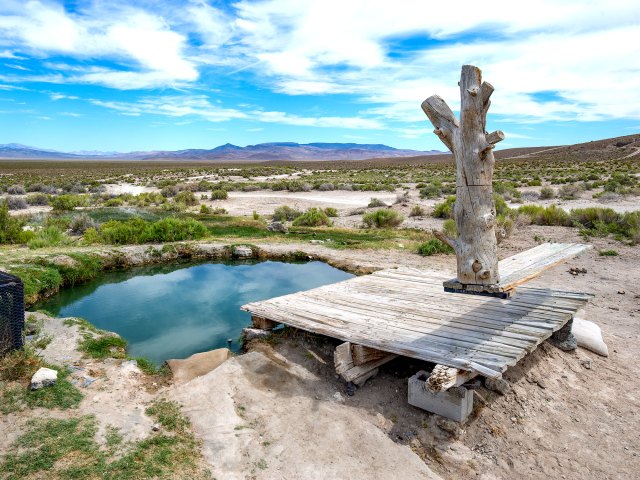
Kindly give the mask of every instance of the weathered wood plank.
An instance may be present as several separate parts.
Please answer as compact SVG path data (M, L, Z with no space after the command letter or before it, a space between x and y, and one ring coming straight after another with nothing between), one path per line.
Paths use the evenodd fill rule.
M263 330L271 330L276 327L278 323L263 317L252 315L252 322L255 328Z
M561 243L554 244L546 243L498 262L498 269L500 273L500 281L494 285L484 286L479 289L472 285L468 286L463 284L456 278L444 281L444 287L459 290L470 289L474 291L499 292L510 292L516 287L536 277L548 269L591 248L589 245L571 243L567 244Z
M345 381L361 386L367 379L376 374L379 367L397 357L397 355L384 352L359 345L352 345L349 341L337 346L334 352L334 364L336 369L336 373L342 377ZM362 362L363 354L369 355L377 351L376 357ZM358 361L356 361L353 355L354 349L357 353ZM367 348L367 352L362 351Z
M447 390L452 387L461 385L477 376L477 372L465 371L439 364L435 366L426 382L427 388L433 392L438 392Z
M361 365L371 361L378 360L388 355L388 353L380 350L371 348L361 345L351 345L351 351L354 365Z
M335 358L345 372L361 365L372 367L366 372L356 369L352 375L371 372L378 367L370 363L385 358L387 354L401 355L424 360L471 373L478 373L495 378L563 326L592 296L586 294L522 287L514 299L502 300L495 298L452 295L442 291L442 274L404 267L397 269L379 271L374 274L269 300L247 304L242 307L256 317L337 338L350 343L348 349L342 345L337 348ZM355 363L353 352L363 353L361 358ZM338 358L344 349L343 359Z

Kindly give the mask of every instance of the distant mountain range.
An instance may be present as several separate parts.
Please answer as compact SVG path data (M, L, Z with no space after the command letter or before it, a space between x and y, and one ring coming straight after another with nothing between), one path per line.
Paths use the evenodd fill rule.
M380 144L334 143L318 143L300 144L292 142L275 142L240 147L229 143L210 149L191 149L172 151L147 151L122 153L114 152L83 151L77 152L64 152L37 148L15 143L5 144L0 144L0 158L23 159L92 159L155 160L159 159L176 160L266 161L275 160L364 160L373 158L408 157L443 154L438 150L422 151L395 148Z

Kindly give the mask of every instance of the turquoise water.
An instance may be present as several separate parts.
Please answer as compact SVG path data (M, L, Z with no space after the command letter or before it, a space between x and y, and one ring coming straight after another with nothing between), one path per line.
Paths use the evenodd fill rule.
M238 310L240 306L247 303L304 290L347 279L353 276L321 262L289 263L267 261L259 263L213 263L194 265L154 266L107 273L95 281L63 290L59 294L36 306L61 317L83 317L99 328L116 332L129 342L128 354L145 357L158 365L169 358L184 358L195 353L228 346L227 340L232 339L231 349L237 349L241 329L251 323L249 313Z

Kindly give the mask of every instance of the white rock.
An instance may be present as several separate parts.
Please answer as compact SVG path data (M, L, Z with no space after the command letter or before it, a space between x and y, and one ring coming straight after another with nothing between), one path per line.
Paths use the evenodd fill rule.
M31 380L30 389L35 390L45 387L54 385L57 381L58 372L55 370L43 367L34 374Z
M246 258L251 257L253 256L253 252L251 248L246 246L235 246L233 254L237 257Z

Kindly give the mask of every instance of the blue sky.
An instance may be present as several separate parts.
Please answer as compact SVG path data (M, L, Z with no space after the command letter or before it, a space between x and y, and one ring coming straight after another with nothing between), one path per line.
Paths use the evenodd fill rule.
M567 144L640 132L640 4L637 0L581 1L574 0L525 2L491 1L479 9L477 1L436 2L425 0L275 0L229 2L197 0L84 1L0 0L0 143L17 143L69 151L87 150L118 151L195 148L211 148L227 142L242 145L273 141L383 143L400 148L444 150L419 106L430 94L440 94L456 111L459 96L457 81L462 63L476 64L495 88L487 128L504 130L507 137L498 147Z

